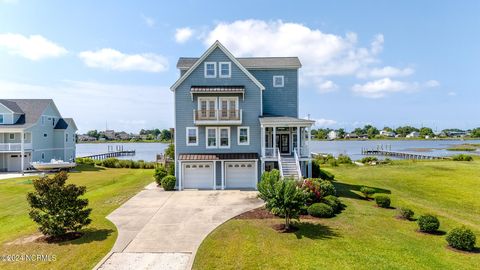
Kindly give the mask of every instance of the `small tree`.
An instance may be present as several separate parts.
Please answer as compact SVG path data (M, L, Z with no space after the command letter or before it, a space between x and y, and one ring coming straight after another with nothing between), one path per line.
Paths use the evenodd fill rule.
M289 230L290 228L291 219L298 219L301 209L305 204L305 197L304 193L297 185L296 181L292 179L276 180L275 177L262 177L262 180L259 184L258 188L259 192L259 197L266 202L266 208L273 213L284 216L285 220L285 230Z
M77 232L83 227L91 223L89 216L92 209L86 208L89 200L77 198L84 195L86 191L86 187L72 184L64 185L68 177L67 172L60 172L51 178L46 176L33 180L33 184L35 191L27 194L27 199L31 208L29 214L33 221L40 225L39 229L44 235L56 237L64 235L70 232Z

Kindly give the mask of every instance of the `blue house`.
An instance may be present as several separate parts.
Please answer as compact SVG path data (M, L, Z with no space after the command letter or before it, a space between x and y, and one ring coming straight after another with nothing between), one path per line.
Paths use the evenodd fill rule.
M297 57L266 57L236 58L217 40L200 58L180 58L176 66L180 71L180 77L171 88L175 97L175 162L178 189L255 189L263 171L278 168L284 177L292 177L298 179L311 175L311 159L309 148L311 129L314 121L299 118L299 107L298 70L302 65Z
M52 159L71 161L75 160L75 133L77 129L76 125L73 119L69 118L63 118L54 103L52 99L0 99L0 171L17 172L22 172L31 167L31 162L48 162Z

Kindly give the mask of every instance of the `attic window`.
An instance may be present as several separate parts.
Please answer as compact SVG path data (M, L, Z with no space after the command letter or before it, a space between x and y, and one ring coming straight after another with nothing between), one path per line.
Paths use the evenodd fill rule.
M204 68L205 70L204 72L205 78L215 78L217 77L216 70L216 62L205 62Z
M230 78L231 76L231 62L220 62L219 65L219 77L222 78Z
M0 114L0 124L3 124L4 122L4 115L2 114Z
M284 76L273 76L273 86L276 87L284 87Z

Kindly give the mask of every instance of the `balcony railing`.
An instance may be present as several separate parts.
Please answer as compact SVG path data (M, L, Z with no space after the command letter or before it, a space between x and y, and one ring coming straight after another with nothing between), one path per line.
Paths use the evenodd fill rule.
M194 110L194 120L195 124L216 124L220 123L229 124L242 124L242 110Z
M0 143L0 151L21 151L21 143ZM30 143L24 143L24 150L29 150L32 148L32 144Z
M298 156L301 158L310 158L311 156L311 154L309 150L309 147L301 147L297 149Z

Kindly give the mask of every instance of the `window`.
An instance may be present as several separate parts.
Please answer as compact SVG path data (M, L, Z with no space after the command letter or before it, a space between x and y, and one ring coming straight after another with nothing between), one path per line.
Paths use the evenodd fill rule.
M46 116L42 116L41 119L41 124L44 125L45 125L46 120Z
M189 146L197 146L198 144L198 128L196 127L187 127L186 130L186 134L187 140L186 145Z
M45 158L45 153L42 153L41 155L41 159L44 160Z
M9 136L9 140L15 140L15 133L10 133Z
M220 113L220 119L223 120L238 120L238 115L239 117L238 110L238 97L221 97L220 100L220 109L219 107Z
M273 76L273 86L276 87L284 87L284 76Z
M3 124L4 122L4 115L2 114L0 114L0 124Z
M49 135L45 133L44 132L43 136L46 137Z
M52 118L52 126L55 126L55 118Z
M237 133L238 139L238 145L249 145L249 127L238 127L238 135Z
M230 146L230 128L228 127L222 127L220 128L219 129L220 139L220 143L219 148L229 148Z
M230 78L231 76L231 62L220 62L219 65L219 77L222 78Z
M206 127L206 148L217 148L217 128Z
M217 74L216 73L216 62L205 62L204 67L205 78L216 78Z
M215 119L216 117L217 98L215 97L200 97L198 100L198 105L199 115L200 119L208 120L209 119Z
M65 142L68 142L68 133L66 133L65 136Z

